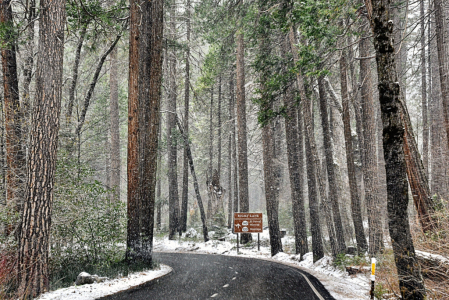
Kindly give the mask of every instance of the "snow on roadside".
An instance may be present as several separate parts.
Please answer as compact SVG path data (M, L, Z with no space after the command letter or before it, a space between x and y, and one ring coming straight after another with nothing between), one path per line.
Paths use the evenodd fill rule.
M172 268L166 265L161 264L159 270L152 270L142 271L130 274L126 277L110 280L100 283L96 283L77 286L73 286L46 293L37 298L39 300L92 300L114 294L122 291L127 290L163 276L171 272Z

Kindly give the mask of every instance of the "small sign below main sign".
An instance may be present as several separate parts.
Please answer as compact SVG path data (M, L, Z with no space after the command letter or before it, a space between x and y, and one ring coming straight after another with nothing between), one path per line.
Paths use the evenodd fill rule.
M261 233L263 232L263 228L262 213L234 213L234 233Z

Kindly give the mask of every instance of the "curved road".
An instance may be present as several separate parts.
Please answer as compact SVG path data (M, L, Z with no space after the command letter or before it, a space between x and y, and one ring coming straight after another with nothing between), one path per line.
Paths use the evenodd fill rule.
M205 299L209 298L220 299L283 299L320 300L334 299L318 280L313 276L295 268L272 262L261 260L229 256L197 254L171 253L154 253L154 259L173 268L173 272L161 279L152 281L137 288L100 299L109 300L177 299Z

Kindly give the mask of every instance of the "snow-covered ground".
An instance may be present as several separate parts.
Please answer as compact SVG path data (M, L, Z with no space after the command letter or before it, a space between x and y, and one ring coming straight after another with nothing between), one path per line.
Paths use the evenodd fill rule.
M187 252L248 257L273 261L301 269L315 276L337 300L369 299L369 274L350 275L332 265L332 258L326 256L314 264L312 254L308 252L300 263L299 256L285 253L280 253L272 258L270 254L268 229L260 234L261 246L258 252L257 246L249 247L241 247L237 255L235 240L236 235L230 234L226 235L226 241L211 240L206 243L201 241L201 234L190 229L190 236L197 236L199 241L188 241L184 237L179 240L168 240L168 238L156 238L154 242L154 251L175 252ZM81 300L94 299L119 292L139 285L167 274L172 270L169 266L161 265L161 270L137 272L123 278L111 280L101 283L97 283L80 286L74 286L47 293L41 296L38 300ZM294 237L287 236L281 240L285 251L294 245ZM257 240L257 234L253 234L253 240ZM210 232L208 236L213 237L214 232Z
M73 286L46 293L42 295L37 299L42 300L92 300L117 293L124 290L127 290L163 276L171 272L173 270L168 266L160 264L160 270L150 270L133 273L126 277L110 280L100 283L96 283L77 286Z

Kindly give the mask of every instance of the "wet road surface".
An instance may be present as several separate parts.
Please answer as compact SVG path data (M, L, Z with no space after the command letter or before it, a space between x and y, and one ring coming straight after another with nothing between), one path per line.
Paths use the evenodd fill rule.
M143 285L137 288L106 297L100 299L105 300L120 300L125 299L129 300L158 299L217 299L280 299L323 300L334 299L315 277L295 268L276 263L261 260L237 257L216 255L174 253L159 253L154 253L155 261L168 265L174 269L170 274L158 280Z

